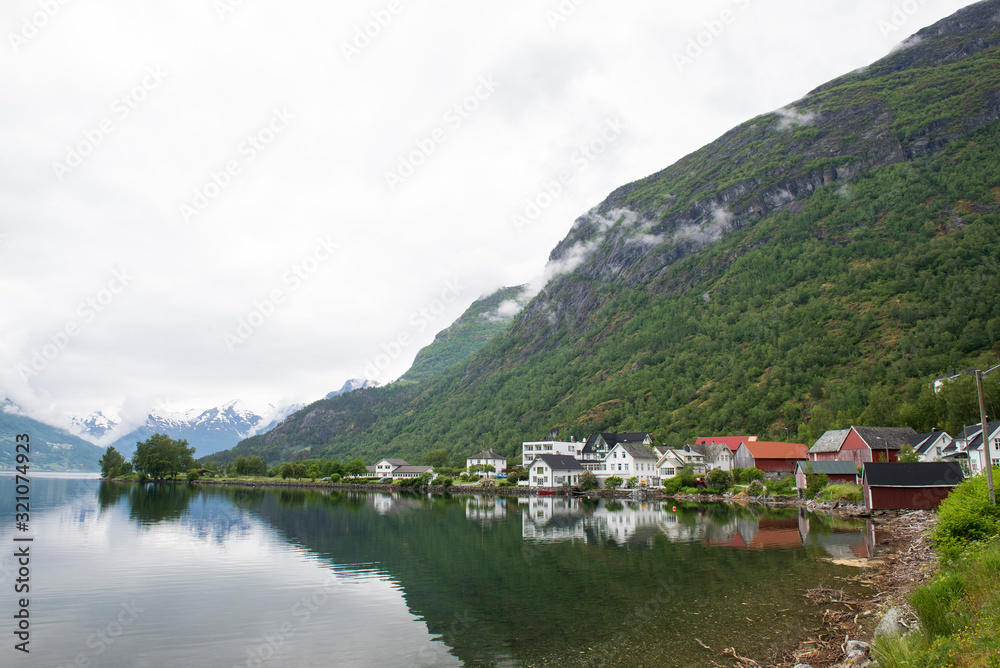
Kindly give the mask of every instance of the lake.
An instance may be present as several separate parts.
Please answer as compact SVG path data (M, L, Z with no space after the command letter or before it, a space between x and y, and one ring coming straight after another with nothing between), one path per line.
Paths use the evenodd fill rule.
M734 508L721 505L676 507L672 503L542 498L439 496L209 486L123 484L60 476L32 475L29 531L15 530L15 482L5 473L0 478L0 542L0 612L6 621L0 665L169 667L420 666L710 666L721 657L702 648L698 640L717 650L734 645L742 655L766 660L817 627L823 610L804 606L803 591L822 583L839 587L857 571L825 560L867 554L872 544L865 523L812 515L795 509ZM29 596L30 656L13 649L19 597ZM19 568L13 546L30 545L30 594L15 594Z

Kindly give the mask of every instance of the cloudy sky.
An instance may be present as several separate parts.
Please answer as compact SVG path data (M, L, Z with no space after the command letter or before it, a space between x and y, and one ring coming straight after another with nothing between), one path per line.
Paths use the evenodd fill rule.
M415 354L477 298L502 286L526 283L541 275L549 252L578 217L619 186L658 171L751 116L786 106L819 84L878 59L905 37L968 4L965 0L843 0L833 3L769 0L640 1L574 0L447 1L175 0L169 3L127 0L9 0L0 11L0 85L7 101L0 109L0 392L36 417L58 423L68 415L115 409L128 419L154 408L205 408L237 398L255 404L313 400L359 375L387 382L405 372Z

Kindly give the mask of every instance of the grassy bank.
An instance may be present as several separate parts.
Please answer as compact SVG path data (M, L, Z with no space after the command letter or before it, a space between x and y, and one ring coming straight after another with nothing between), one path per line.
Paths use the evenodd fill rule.
M881 668L1000 667L1000 510L988 503L985 476L978 476L961 484L945 501L939 510L939 519L933 535L934 545L941 559L941 568L929 582L912 593L909 599L921 623L920 630L904 635L883 636L875 640L875 654ZM994 469L994 479L1000 482L1000 469Z

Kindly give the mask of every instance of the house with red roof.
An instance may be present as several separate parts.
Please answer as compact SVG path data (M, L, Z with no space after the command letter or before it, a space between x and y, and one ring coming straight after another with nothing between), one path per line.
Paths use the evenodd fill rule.
M698 437L695 441L695 445L704 446L720 444L726 445L734 454L742 442L754 442L758 440L757 436L729 436L727 437Z
M789 474L794 472L797 462L808 460L808 447L804 444L772 442L750 441L741 443L735 453L734 460L734 465L743 468L754 467L766 473L774 473Z

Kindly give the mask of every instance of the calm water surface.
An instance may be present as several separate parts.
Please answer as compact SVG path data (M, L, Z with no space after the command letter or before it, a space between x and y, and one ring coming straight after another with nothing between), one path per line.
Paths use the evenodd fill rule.
M695 638L718 650L735 645L742 655L765 659L818 625L818 611L804 606L802 591L822 582L840 587L852 571L823 559L866 555L870 545L864 525L799 513L723 507L673 507L671 503L575 500L562 498L500 499L104 483L94 479L33 477L29 533L14 531L14 480L0 474L0 604L7 647L0 648L0 666L381 666L710 666L721 658L701 648ZM30 656L14 651L12 614L16 611L14 537L31 536Z

